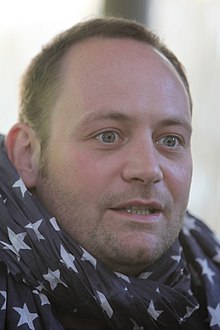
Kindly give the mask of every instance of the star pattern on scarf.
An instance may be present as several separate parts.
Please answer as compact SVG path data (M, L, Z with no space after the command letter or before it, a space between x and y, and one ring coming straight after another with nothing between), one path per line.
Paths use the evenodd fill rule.
M217 308L208 307L208 310L211 318L210 325L211 326L216 326L216 325L220 327L220 303L215 307Z
M24 241L25 238L27 234L23 232L24 233L15 234L17 233L13 232L10 228L8 228L8 232L9 238L13 246L19 255L19 251L23 249L27 250L31 250L31 249Z
M215 263L220 263L220 248L218 247L217 246L215 250L216 252L216 253L213 258L213 261L217 262Z
M156 310L154 304L152 299L149 305L148 310L149 313L156 322L161 313L163 313L163 311L161 310Z
M191 234L191 230L201 231L199 230L201 229L197 226L196 221L196 219L192 218L188 218L187 221L188 222L184 222L182 230L183 232L186 236L190 236Z
M37 291L38 290L33 290L33 293L39 296L41 302L41 306L43 306L51 303L49 301L47 297L47 296L42 293Z
M134 325L133 330L144 330L143 326L140 327L137 323L136 321L131 318L130 319L130 320L133 324Z
M118 272L114 272L118 278L121 278L125 281L129 283L130 283L130 281L129 277L123 274Z
M18 261L20 260L20 256L16 250L13 245L6 243L7 242L0 241L0 243L4 246L3 249L12 251L16 256Z
M102 309L104 310L110 319L112 318L113 312L112 308L109 303L107 299L104 294L98 291L97 290L98 298L99 298Z
M49 299L52 297L64 305L66 301L78 317L89 311L94 318L103 315L104 310L112 329L118 328L138 330L149 329L153 323L159 330L164 324L172 323L172 328L178 328L181 321L188 319L190 325L189 329L193 329L197 316L191 322L190 317L196 308L197 303L194 294L189 295L190 281L197 277L202 280L203 288L207 285L206 294L207 302L212 330L216 330L219 325L219 318L220 302L215 293L219 288L219 283L213 279L214 275L219 275L219 264L212 259L218 260L220 246L211 238L211 234L200 221L190 215L186 217L184 224L185 232L181 230L179 238L155 265L150 265L142 277L138 278L122 276L114 273L97 260L73 240L67 237L68 233L64 232L57 222L32 195L28 192L21 179L17 180L17 175L10 168L0 152L0 170L4 164L4 171L0 171L0 183L4 182L4 186L0 185L0 194L8 199L7 204L0 203L0 215L2 209L7 216L7 223L1 218L0 225L0 249L4 262L4 267L0 267L0 299L1 303L0 316L4 326L9 325L10 329L33 330L37 328L39 320L45 325L50 324L51 329L60 329L61 325L53 314ZM189 247L189 260L186 260L184 252L179 259L179 249L182 243L183 248ZM11 252L5 251L9 247L16 255L22 250L19 261ZM207 240L207 251L201 248L205 236ZM1 175L8 170L8 180L1 180ZM187 276L188 268L191 276L191 263L195 273L193 277ZM176 284L170 286L170 275ZM27 279L31 286L23 283ZM190 267L185 267L186 261ZM80 302L86 301L86 306Z
M8 226L8 236L12 244L8 244L8 243L1 241L0 242L1 243L4 245L4 249L8 249L12 251L17 257L18 260L20 260L20 256L19 251L23 249L30 250L32 249L24 242L25 236L26 238L26 233L20 233L18 234L14 233Z
M196 260L200 265L202 269L202 275L206 275L208 279L212 284L213 282L213 277L215 276L215 272L210 268L206 259L196 258Z
M33 322L38 316L38 314L36 313L31 313L28 308L26 303L25 303L22 308L18 307L13 307L13 308L20 316L19 323L18 321L17 327L18 327L22 325L27 324L31 330L35 330L35 328Z
M83 248L81 247L84 252L83 253L81 260L84 261L88 261L92 264L95 269L96 269L97 264L97 260L89 253Z
M7 199L8 198L3 199L2 195L0 193L0 197L2 200L4 205L5 203L6 205Z
M39 232L39 228L43 220L44 219L40 219L40 220L34 223L30 223L24 227L26 228L33 229L39 240L45 240L44 236Z
M48 273L43 275L44 279L49 282L51 289L54 290L57 286L57 285L62 283L62 284L66 286L66 284L61 281L60 276L60 271L58 269L55 271L50 270L52 269L48 269Z
M12 188L19 188L22 195L23 198L25 194L25 193L27 190L26 186L25 186L23 181L21 178L15 182L12 186Z
M6 291L0 291L0 294L3 296L4 300L3 304L2 305L1 310L5 310L6 308Z
M150 272L144 272L140 274L139 277L141 279L147 279L154 273Z
M185 319L191 316L193 312L199 308L199 305L196 305L198 306L192 307L187 306L186 309L186 313L183 318L184 319Z
M181 259L181 255L174 255L170 257L177 262L178 263L179 263Z
M61 261L65 264L68 269L72 269L74 272L78 273L78 271L74 263L75 261L75 257L71 254L67 252L65 248L61 244L60 253L62 259Z
M60 231L60 229L58 225L55 217L51 217L53 218L49 218L51 219L49 220L53 227L56 231Z

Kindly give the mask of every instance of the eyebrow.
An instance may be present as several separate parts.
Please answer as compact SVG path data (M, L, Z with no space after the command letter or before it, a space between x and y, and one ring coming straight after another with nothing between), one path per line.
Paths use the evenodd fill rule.
M128 122L133 122L134 120L133 116L128 115L117 111L105 111L93 113L88 114L80 120L80 126L85 126L95 121L99 121L101 122L106 120L110 120L130 123ZM162 119L158 121L158 126L162 126L166 127L173 126L181 126L191 133L192 131L192 127L191 122L185 119L178 116L173 116L171 117L166 119Z
M192 133L192 127L191 122L184 119L180 117L170 117L172 118L165 119L160 121L159 124L159 125L164 126L181 126L185 128L185 129L191 133Z
M84 126L85 125L89 124L95 121L101 121L110 120L124 122L128 122L132 121L132 118L129 116L120 112L114 111L103 111L105 112L91 113L88 114L79 121L81 122L80 124Z

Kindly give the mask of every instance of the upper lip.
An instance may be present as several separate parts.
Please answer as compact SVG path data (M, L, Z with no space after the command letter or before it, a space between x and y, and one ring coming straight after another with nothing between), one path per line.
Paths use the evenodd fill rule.
M163 207L162 203L155 200L146 200L148 201L143 200L139 200L133 199L135 200L129 200L125 202L120 203L111 208L112 209L125 209L134 206L141 207L145 207L143 208L148 209L162 211Z

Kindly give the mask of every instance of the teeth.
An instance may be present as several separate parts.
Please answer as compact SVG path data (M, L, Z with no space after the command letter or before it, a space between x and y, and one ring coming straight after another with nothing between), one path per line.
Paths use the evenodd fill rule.
M146 207L142 206L141 207L137 206L130 206L122 210L124 211L131 214L142 215L148 215L152 213L153 213L153 211L149 209L146 209Z

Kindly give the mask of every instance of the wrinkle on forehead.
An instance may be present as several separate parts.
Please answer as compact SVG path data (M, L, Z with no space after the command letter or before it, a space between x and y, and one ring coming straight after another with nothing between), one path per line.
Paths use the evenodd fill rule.
M78 117L78 111L83 109L87 112L91 112L99 110L112 109L115 111L130 112L130 110L141 111L144 113L147 111L153 111L161 106L162 101L165 108L180 108L184 109L188 108L185 115L190 115L190 107L188 95L184 85L181 79L172 64L159 52L150 45L137 41L129 39L110 39L90 38L72 47L68 52L63 60L62 66L63 84L62 100L61 100L58 108L63 107L64 102L69 110L69 114L74 111Z

